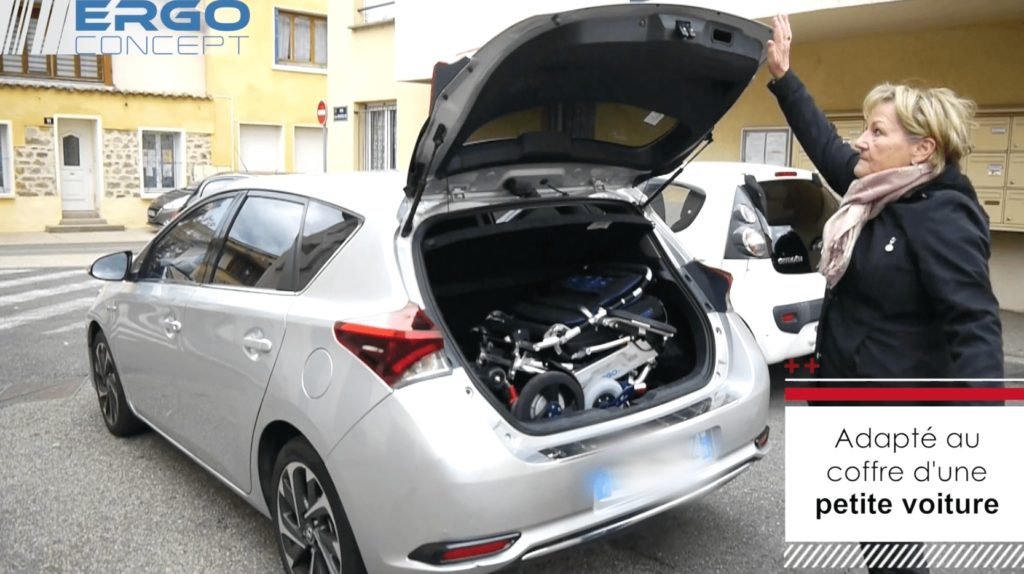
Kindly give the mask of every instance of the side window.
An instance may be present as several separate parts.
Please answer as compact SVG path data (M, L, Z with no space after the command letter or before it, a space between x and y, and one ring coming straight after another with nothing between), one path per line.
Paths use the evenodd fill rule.
M311 201L308 208L302 236L297 289L303 289L354 231L359 226L360 220L338 208L315 201Z
M296 241L302 221L303 207L301 203L266 197L249 197L242 206L230 229L226 241L217 261L212 283L276 290L291 290Z
M145 260L139 272L139 280L165 280L196 283L201 279L199 275L200 269L213 241L216 231L228 213L234 194L206 204L188 214L174 223L172 228L156 243L152 245L149 256Z

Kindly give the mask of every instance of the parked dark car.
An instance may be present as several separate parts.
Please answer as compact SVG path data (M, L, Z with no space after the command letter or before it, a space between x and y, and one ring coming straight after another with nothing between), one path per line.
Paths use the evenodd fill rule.
M183 188L174 189L163 194L152 201L147 210L147 220L149 224L162 227L172 220L177 213L200 198L224 188L228 183L246 177L244 174L230 173L222 173L210 176Z

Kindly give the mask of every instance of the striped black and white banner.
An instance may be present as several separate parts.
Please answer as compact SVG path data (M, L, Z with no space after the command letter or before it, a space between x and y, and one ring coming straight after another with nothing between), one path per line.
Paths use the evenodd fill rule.
M795 569L825 569L858 567L871 568L910 568L917 567L967 569L1018 569L1024 567L1024 543L795 543L787 545L784 554L784 567Z
M36 55L64 53L74 53L71 41L74 34L72 0L7 0L0 3L0 53L11 55L19 55L25 53ZM33 17L33 13L37 6L39 16Z

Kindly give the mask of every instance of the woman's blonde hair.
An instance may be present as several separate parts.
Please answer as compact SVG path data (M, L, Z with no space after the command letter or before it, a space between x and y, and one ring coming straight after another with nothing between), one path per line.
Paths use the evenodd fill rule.
M865 98L863 108L865 119L880 104L894 102L897 115L902 126L911 136L932 138L936 143L936 150L928 160L935 174L940 173L948 163L956 164L970 151L969 135L977 105L971 100L959 97L952 90L945 88L922 89L911 86L885 83L875 87Z

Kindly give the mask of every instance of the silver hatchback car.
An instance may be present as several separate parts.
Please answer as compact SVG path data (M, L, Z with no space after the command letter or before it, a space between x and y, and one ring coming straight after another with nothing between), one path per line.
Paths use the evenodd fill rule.
M729 308L729 275L693 261L634 184L673 169L689 156L748 85L763 59L767 27L712 11L676 6L631 4L528 18L444 72L405 181L396 174L262 177L243 180L187 209L134 258L130 252L111 254L93 264L92 275L108 281L89 313L88 343L101 414L111 433L123 437L148 427L160 433L274 522L286 572L485 572L554 552L614 531L711 492L740 474L767 453L768 373L752 334Z

